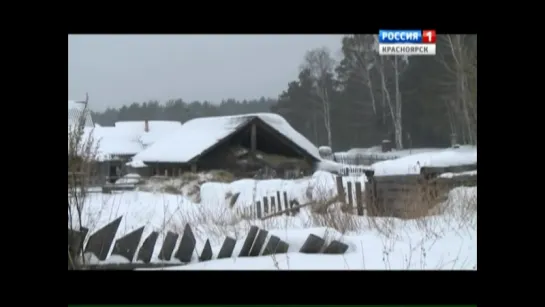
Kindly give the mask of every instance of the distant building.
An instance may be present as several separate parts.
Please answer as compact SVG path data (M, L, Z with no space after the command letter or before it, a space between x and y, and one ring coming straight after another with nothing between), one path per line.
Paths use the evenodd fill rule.
M147 174L141 175L177 176L188 171L229 170L239 177L267 176L276 177L295 177L305 174L311 173L315 163L320 160L319 150L311 142L298 132L283 118L277 114L266 113L198 118L188 121L179 129L152 144L135 156L132 160L145 162Z
M158 140L174 132L182 127L181 122L171 121L145 121L124 121L116 122L114 127L99 126L95 126L92 132L94 138L98 143L98 153L101 158L102 162L101 172L107 177L113 180L128 173L126 164L134 156Z

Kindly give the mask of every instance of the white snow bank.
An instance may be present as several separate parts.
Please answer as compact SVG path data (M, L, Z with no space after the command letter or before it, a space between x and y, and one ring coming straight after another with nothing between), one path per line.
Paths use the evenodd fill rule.
M372 166L375 172L375 176L393 175L416 174L420 174L420 168L424 166L443 167L470 164L477 164L477 148L473 146L464 146L459 148L451 148L439 151L422 153L411 155L401 158L374 163Z
M250 114L230 116L196 118L187 122L179 129L166 137L162 138L146 149L135 156L134 159L143 161L166 162L178 162L183 163L189 161L198 155L235 131L240 127L253 119L257 117L315 157L320 160L320 156L317 148L301 134L291 127L285 119L278 115L270 113L259 113L255 114Z

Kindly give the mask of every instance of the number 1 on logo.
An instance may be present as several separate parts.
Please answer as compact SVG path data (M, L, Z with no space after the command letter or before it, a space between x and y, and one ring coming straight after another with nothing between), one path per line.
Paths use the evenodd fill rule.
M423 30L422 33L422 41L423 43L434 44L436 43L436 31L434 30Z

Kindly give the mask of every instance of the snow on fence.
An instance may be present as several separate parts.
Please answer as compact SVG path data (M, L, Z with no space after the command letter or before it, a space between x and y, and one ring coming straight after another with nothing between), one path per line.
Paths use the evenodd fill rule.
M138 249L144 230L144 226L137 229L116 240L110 256L109 252L121 222L122 216L100 229L90 236L82 253L86 254L91 253L99 259L99 263L91 263L83 265L83 269L107 269L130 270L141 268L151 268L183 265L196 261L200 262L233 257L236 242L235 238L227 237L215 256L208 238L203 249L198 255L198 259L193 259L196 243L195 237L189 223L185 226L178 249L174 252L180 234L169 231L165 237L157 259L170 262L153 263L151 260L159 233L154 231L144 240L140 248ZM278 237L273 235L269 236L269 232L256 226L251 226L237 257L253 257L284 253L288 252L289 244ZM321 253L326 254L344 254L348 249L348 245L334 239L329 245L324 239L311 233L299 251L300 253L315 254ZM88 233L88 229L83 228L79 231L68 229L68 246L69 254L81 256L82 245ZM124 261L120 263L104 262L111 256L121 257Z

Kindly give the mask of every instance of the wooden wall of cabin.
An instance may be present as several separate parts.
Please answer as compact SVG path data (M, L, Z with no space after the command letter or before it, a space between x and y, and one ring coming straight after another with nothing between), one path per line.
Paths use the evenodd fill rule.
M183 173L191 171L191 165L186 163L175 163L153 162L144 162L148 167L142 169L139 173L142 177L153 176L163 176L174 177L181 176Z

